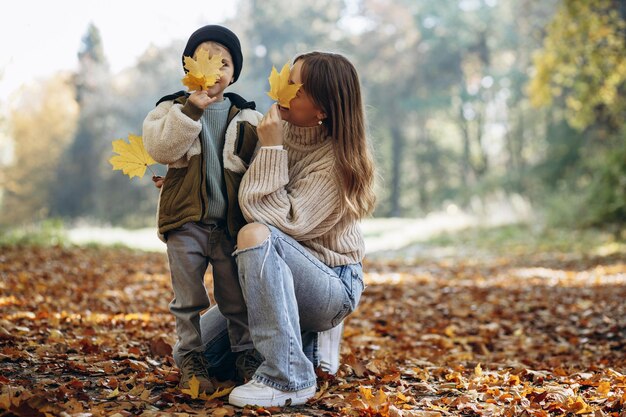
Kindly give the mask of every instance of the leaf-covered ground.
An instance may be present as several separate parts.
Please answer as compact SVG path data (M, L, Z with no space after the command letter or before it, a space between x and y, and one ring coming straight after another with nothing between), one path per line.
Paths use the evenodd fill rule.
M366 264L366 289L359 310L347 320L342 351L343 364L336 378L320 375L317 397L305 406L280 409L237 409L227 405L226 398L194 399L176 389L178 374L170 355L175 323L167 308L171 295L166 255L162 253L145 253L122 249L44 247L2 247L0 251L0 416L129 416L203 415L426 416L564 416L568 415L625 416L626 402L626 259L623 252L591 256L540 253L504 256L463 256L396 260L370 259Z

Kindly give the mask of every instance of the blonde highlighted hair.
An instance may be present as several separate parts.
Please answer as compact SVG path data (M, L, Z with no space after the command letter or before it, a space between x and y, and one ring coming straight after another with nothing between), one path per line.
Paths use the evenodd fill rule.
M296 57L293 62L302 61L301 74L302 87L326 116L323 122L329 134L336 142L335 150L336 166L341 187L342 198L341 203L343 208L351 218L360 219L372 213L376 200L373 188L375 172L371 149L366 136L365 119L358 74L354 66L342 55L322 52L309 52Z

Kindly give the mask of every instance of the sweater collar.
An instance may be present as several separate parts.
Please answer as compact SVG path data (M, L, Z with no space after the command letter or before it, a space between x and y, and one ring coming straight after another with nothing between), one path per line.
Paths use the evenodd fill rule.
M327 134L325 126L321 125L310 127L304 127L296 126L286 122L285 125L286 135L291 143L303 145L311 145L324 142L327 138Z
M212 111L224 111L230 109L231 105L231 101L228 97L224 97L224 99L223 100L211 103L205 110Z

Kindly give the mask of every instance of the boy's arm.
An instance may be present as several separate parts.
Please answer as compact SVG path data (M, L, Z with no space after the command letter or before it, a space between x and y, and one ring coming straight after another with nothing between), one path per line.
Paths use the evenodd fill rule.
M167 101L161 103L149 113L143 123L143 139L146 150L151 157L156 161L162 164L170 164L180 159L185 155L199 135L201 131L201 121L195 120L183 111L183 106L172 101Z

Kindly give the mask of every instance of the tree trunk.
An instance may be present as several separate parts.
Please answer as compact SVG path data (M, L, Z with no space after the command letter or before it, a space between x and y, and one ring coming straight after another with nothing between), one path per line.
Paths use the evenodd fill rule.
M485 149L483 142L483 132L485 113L485 105L481 105L481 111L477 113L475 135L475 139L480 156L480 161L478 164L472 165L475 174L477 178L483 177L487 172L489 168L489 159L487 151Z
M392 147L392 164L391 171L392 175L391 182L390 207L390 216L395 217L399 217L402 215L402 211L400 203L401 189L401 172L402 158L404 146L404 138L399 128L395 125L391 127Z
M426 120L419 118L418 122L419 124L418 146L416 147L417 151L416 159L418 202L419 207L422 212L426 213L430 211L430 196L428 192L428 183L427 164L432 164L434 161L427 160L430 154L429 150L430 146L430 140L426 126Z
M471 159L470 136L468 122L464 117L462 108L461 106L459 117L459 126L461 130L463 142L463 151L461 165L461 177L463 188L467 188L469 186L471 171Z

